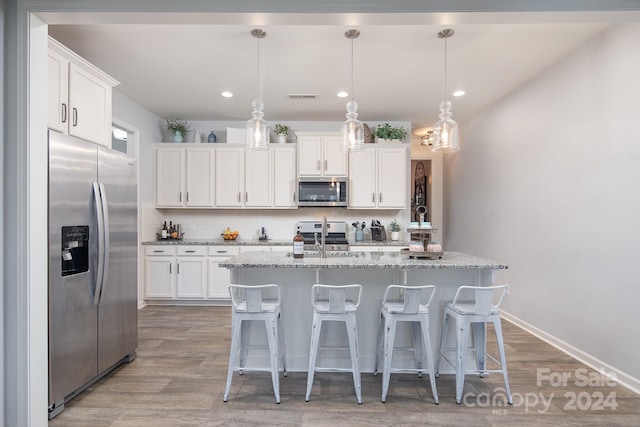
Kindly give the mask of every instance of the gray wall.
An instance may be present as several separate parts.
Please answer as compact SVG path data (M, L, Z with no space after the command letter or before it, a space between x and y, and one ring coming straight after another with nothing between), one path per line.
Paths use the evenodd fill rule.
M497 275L497 280L511 283L511 291L503 307L515 320L566 348L576 347L574 353L593 363L615 368L630 375L629 381L637 387L640 376L640 341L638 337L640 286L640 227L637 222L640 217L640 111L638 107L640 64L640 25L635 24L609 29L467 124L461 132L461 150L445 159L445 209L448 249L473 253L509 264L509 270Z

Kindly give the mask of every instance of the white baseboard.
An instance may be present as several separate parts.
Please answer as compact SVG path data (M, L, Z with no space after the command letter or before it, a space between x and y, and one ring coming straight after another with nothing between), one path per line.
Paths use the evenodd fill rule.
M528 332L588 366L597 372L604 374L615 374L616 382L635 393L640 394L640 379L634 377L567 343L551 335L507 312L501 310L501 316L506 320L518 326Z

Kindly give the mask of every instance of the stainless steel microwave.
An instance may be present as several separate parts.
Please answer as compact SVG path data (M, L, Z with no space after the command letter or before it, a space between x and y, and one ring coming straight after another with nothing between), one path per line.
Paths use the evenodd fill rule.
M298 186L298 207L346 207L348 203L347 192L347 177L299 177Z

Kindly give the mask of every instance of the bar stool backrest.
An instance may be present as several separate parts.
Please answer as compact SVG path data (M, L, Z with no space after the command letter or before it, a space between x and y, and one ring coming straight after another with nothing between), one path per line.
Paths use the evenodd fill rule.
M402 307L401 313L405 314L415 314L428 309L435 292L436 287L433 285L415 286L389 285L386 290L383 299L383 303L389 307L394 306Z
M358 284L338 286L318 284L312 286L312 305L317 312L328 313L343 313L355 311L359 305L362 290L362 286Z
M473 314L478 315L489 315L497 311L504 297L508 292L508 285L503 285L486 287L478 286L460 286L455 295L452 305L455 307L457 303L468 303L468 301L458 301L462 296L470 291L473 293ZM497 294L497 301L494 305L494 303Z
M255 313L272 311L280 305L280 291L278 285L271 284L265 285L250 286L238 285L230 285L229 290L232 304L235 310L239 312Z

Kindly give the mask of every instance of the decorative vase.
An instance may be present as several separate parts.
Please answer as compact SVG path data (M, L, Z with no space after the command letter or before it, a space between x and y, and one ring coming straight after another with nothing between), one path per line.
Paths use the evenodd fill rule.
M392 231L391 234L391 240L394 241L398 241L400 236L400 232L398 231Z
M176 130L174 133L173 138L173 142L176 143L182 143L183 141L182 131Z
M363 230L356 230L355 233L355 241L363 241L364 239L364 234Z
M215 131L211 131L209 135L208 136L208 142L211 143L215 143L217 142L217 138L214 132Z
M278 134L277 137L277 142L283 144L281 143L286 143L286 139L287 135L282 134Z
M196 143L201 143L201 136L200 132L196 129L197 130L194 130L193 142Z
M374 143L374 141L373 136L369 127L366 123L363 125L364 129L364 143Z

